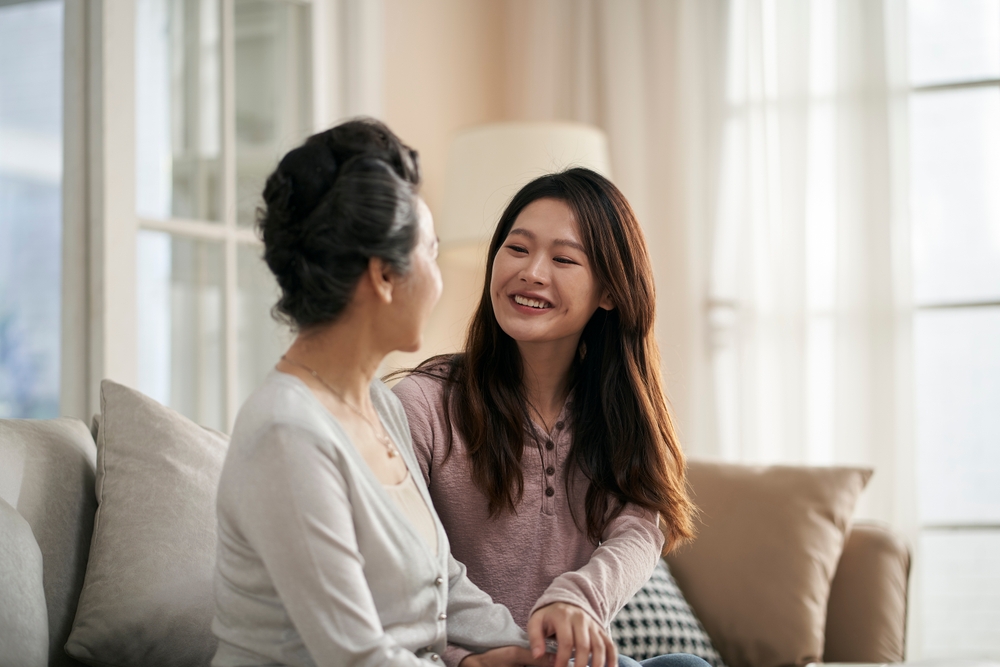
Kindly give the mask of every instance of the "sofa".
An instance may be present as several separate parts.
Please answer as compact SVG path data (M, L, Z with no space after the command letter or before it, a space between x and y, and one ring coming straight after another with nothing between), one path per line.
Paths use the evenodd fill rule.
M131 389L106 381L102 386L102 412L90 427L77 419L0 420L0 667L95 665L205 665L210 658L213 640L209 629L214 543L214 480L225 450L226 436L197 426ZM730 667L774 667L818 661L887 663L903 661L909 555L906 545L886 526L850 521L855 501L871 472L852 468L758 467L691 461L689 479L699 513L697 538L668 556L671 572Z

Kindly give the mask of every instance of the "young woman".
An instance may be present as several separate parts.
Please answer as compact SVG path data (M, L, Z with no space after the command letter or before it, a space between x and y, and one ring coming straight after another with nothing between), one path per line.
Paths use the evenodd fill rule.
M416 154L377 121L351 121L314 136L285 157L267 181L259 226L265 246L264 256L282 291L275 310L299 331L294 343L238 414L218 491L218 542L214 631L220 641L212 665L435 666L448 640L477 652L504 647L491 653L507 661L546 665L529 654L525 635L508 613L469 581L462 566L450 555L448 540L433 510L413 452L403 410L393 395L373 377L384 356L393 349L417 350L422 327L442 288L435 260L437 244L429 211L416 193L420 180Z
M605 656L594 664L617 659L606 629L614 615L648 579L663 548L691 536L691 504L686 493L683 458L661 388L659 358L654 336L654 288L651 268L641 229L626 199L610 181L583 168L537 178L518 192L504 211L490 244L484 289L461 355L430 359L393 388L405 408L421 469L457 558L467 566L470 579L511 611L516 622L527 629L535 657L543 654L545 637L557 636L556 667L564 666L572 652ZM444 655L451 666L482 658L454 645Z

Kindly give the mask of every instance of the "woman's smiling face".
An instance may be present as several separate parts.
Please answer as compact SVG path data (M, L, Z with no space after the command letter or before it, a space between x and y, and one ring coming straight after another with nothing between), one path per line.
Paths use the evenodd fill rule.
M579 226L573 211L563 200L543 198L534 201L521 211L495 257L490 282L490 291L494 313L501 328L517 342L551 342L572 338L574 344L598 307L611 309L613 305L606 291L598 283L580 237Z

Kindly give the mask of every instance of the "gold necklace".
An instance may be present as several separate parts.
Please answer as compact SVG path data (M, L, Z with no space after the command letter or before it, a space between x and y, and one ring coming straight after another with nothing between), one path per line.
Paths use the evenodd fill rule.
M335 389L321 377L316 371L302 363L290 359L284 354L281 359L291 364L299 367L307 371L342 403L354 412L368 424L374 436L387 450L388 457L392 458L396 457L398 453L383 425L381 434L370 419L346 400L340 392Z

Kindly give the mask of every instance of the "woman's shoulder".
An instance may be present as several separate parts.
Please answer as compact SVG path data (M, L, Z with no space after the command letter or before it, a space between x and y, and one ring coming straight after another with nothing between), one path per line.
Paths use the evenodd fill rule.
M298 451L321 449L328 457L343 445L343 437L331 416L303 382L296 377L273 369L244 403L239 412L233 429L230 446L231 458L239 453L251 458L258 456L266 450L282 449L281 443L288 442L298 443L292 448ZM311 442L314 447L304 447L305 442Z
M231 511L248 486L259 486L263 480L271 480L269 490L277 492L280 486L275 480L277 472L281 470L296 478L315 473L323 475L331 474L338 479L347 479L352 475L349 454L345 446L344 437L323 407L306 386L296 377L273 370L243 404L235 422L219 484L220 507L227 504Z
M236 424L236 428L245 425L249 426L277 422L300 422L304 425L320 426L324 409L305 384L295 376L275 370L272 370L246 400L238 413Z
M409 412L411 408L420 408L425 409L439 406L442 402L445 387L449 380L452 368L452 362L450 358L435 358L414 369L392 387L392 392Z

